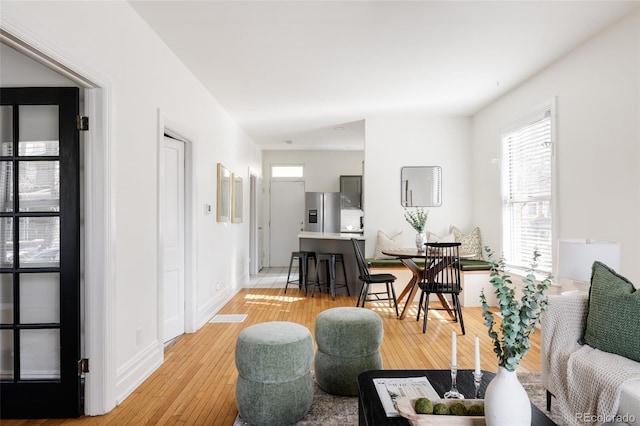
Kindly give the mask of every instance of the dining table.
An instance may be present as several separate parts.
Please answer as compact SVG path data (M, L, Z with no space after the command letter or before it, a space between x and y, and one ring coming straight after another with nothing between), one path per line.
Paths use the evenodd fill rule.
M419 288L419 283L423 281L425 273L429 267L429 258L425 250L420 250L416 248L394 248L381 251L386 256L394 257L401 261L412 273L412 277L396 300L400 301L407 295L406 301L398 318L402 320L406 317L408 308L412 303ZM442 293L436 295L443 307L453 319L455 316L451 306ZM464 253L460 253L460 259L472 259L476 254ZM416 263L415 259L425 259L424 267Z

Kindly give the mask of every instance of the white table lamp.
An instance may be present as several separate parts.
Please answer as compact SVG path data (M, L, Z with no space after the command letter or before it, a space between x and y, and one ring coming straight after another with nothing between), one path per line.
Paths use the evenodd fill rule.
M577 290L586 292L589 290L593 263L599 261L616 271L620 269L620 244L616 242L606 241L600 241L585 239L558 239L558 277L572 279Z

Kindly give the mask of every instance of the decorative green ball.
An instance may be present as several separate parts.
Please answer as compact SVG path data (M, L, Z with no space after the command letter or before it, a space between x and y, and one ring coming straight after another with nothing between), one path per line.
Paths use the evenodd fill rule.
M434 409L432 402L427 398L419 398L415 400L414 408L417 414L432 414L433 412L433 407Z
M433 414L438 415L449 415L450 411L448 406L442 403L438 403L434 405L433 410Z
M450 413L457 416L463 416L467 415L467 410L464 404L460 402L453 402L449 407Z
M467 415L470 416L484 416L484 408L482 404L473 404L467 408Z

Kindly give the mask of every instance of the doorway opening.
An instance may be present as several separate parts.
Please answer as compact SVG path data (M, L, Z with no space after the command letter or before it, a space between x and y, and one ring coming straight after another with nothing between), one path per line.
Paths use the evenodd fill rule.
M110 411L116 404L114 393L116 378L114 334L109 331L114 329L115 312L108 308L114 305L114 272L115 233L112 226L115 207L111 170L112 156L110 130L110 83L77 61L61 55L59 51L43 42L10 21L5 21L0 32L0 43L41 64L46 68L72 81L81 90L80 113L91 118L89 130L82 132L81 159L83 164L81 193L82 241L81 321L82 357L91 360L91 374L84 379L84 415L99 415Z

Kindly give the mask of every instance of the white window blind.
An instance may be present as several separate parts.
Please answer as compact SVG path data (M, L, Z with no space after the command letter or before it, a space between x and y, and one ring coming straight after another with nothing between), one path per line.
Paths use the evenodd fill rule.
M503 207L503 244L505 260L509 266L526 269L530 266L535 248L541 253L538 269L550 273L552 265L552 199L553 153L553 105L550 101L511 125L502 133Z

